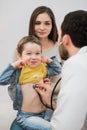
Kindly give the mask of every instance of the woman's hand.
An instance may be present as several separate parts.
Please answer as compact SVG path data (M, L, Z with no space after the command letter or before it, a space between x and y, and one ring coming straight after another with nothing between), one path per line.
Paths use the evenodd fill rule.
M47 78L45 80L44 78L44 83L40 83L36 84L36 88L35 89L40 95L42 99L42 100L44 103L45 104L49 106L52 104L50 104L51 102L51 96L53 88L52 88L50 80Z

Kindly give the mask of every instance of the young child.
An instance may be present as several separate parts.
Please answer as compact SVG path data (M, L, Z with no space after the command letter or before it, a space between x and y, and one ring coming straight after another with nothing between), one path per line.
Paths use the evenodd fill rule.
M18 112L16 120L20 126L21 126L24 128L30 128L30 124L29 122L32 117L32 116L36 116L44 118L45 114L46 108L42 103L38 94L35 90L34 88L36 83L41 82L43 82L43 78L47 77L46 76L50 77L51 76L56 75L61 72L60 71L58 68L60 68L59 64L57 64L57 60L56 57L53 57L52 59L45 57L42 56L42 50L40 41L34 36L24 36L19 42L17 46L17 50L18 54L17 53L18 59L18 60L11 64L4 70L0 76L0 85L5 85L9 84L13 87L16 88L14 92L17 91L15 100L19 102L20 107L18 108ZM22 94L22 102L20 106L20 91L17 89L20 89ZM15 106L15 103L14 104Z

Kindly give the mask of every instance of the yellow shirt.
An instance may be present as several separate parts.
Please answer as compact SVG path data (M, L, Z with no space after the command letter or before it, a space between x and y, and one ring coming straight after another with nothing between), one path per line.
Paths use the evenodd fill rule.
M27 66L22 67L21 73L19 78L19 82L20 84L31 83L37 83L38 82L46 76L46 72L47 72L46 68L46 64L44 63L40 63L37 67L33 68L31 68L31 67L27 65Z

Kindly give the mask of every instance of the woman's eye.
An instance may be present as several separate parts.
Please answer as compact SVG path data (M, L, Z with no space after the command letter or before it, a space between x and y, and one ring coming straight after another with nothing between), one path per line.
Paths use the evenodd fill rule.
M47 22L46 21L45 25L51 25L51 23Z
M40 25L40 22L35 22L35 25Z

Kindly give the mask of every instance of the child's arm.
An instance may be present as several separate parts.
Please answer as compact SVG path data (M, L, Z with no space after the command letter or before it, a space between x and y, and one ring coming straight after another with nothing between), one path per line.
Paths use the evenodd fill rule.
M21 60L18 60L13 63L8 65L6 69L0 74L0 85L5 85L10 84L16 82L16 80L17 80L20 69L24 64L25 63Z
M51 76L57 75L61 73L61 69L62 69L61 65L58 61L57 57L55 56L53 57L51 57L51 59L52 61L48 63L47 64L47 75L48 77Z
M22 68L22 66L26 65L26 61L20 60L18 60L13 63L8 65L8 66L0 75L0 85L5 85L10 84L16 82L17 79L18 81L19 76L18 78L19 74L20 68Z
M0 85L6 85L14 82L16 75L16 70L10 63L5 70L0 74Z

